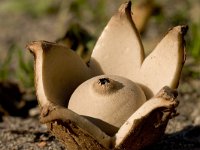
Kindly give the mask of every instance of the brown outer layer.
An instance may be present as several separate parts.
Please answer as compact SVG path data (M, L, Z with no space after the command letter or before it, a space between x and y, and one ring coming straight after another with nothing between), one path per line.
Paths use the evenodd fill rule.
M74 123L70 121L66 122L64 122L60 120L56 121L53 121L49 123L47 123L48 128L52 133L54 135L64 144L67 149L68 150L107 150L93 138L82 129L79 127Z
M180 63L180 70L179 68L177 75L178 73L177 78L180 79L182 70L186 60L186 44L184 39L184 35L185 35L188 29L188 26L187 25L183 25L182 28L182 38L181 36L183 44L181 45L183 45L183 49L184 49L182 54L182 58L183 58L181 62ZM173 88L178 88L179 84L179 80L177 80L177 81L174 86L176 86Z
M172 112L164 111L167 108L159 108L148 114L148 116L144 116L141 120L136 120L134 125L133 128L132 132L129 133L120 145L116 147L112 146L110 146L114 148L109 148L115 150L139 150L151 144L156 142L164 133L167 123L170 118ZM74 123L70 121L66 122L60 121L62 120L58 120L56 121L52 121L49 123L47 123L48 128L51 132L54 135L65 145L68 150L107 150L86 132Z
M167 106L165 107L156 108L147 115L142 117L138 120L135 120L131 131L124 138L122 143L116 147L114 143L115 139L113 138L111 149L117 150L121 149L128 150L135 149L133 150L138 150L143 148L148 145L153 143L163 135L166 126L168 121L173 115L175 111L175 109L177 105L174 105L174 107L169 109ZM82 129L77 125L71 121L70 120L66 121L60 120L53 120L47 123L46 123L49 129L56 137L62 141L68 150L106 150L102 145L91 136L83 129ZM182 63L183 64L185 58ZM130 6L130 1L129 4Z
M176 115L176 107L178 106L178 102L176 101L177 93L169 88L165 87L155 97L160 98L167 102L166 104L161 106L162 107L157 107L151 111L146 115L142 116L142 113L140 119L135 120L132 126L130 131L123 138L122 142L118 145L115 144L115 136L111 137L110 144L110 149L117 150L139 150L151 144L156 142L164 133L167 124L169 120ZM55 120L51 120L47 123L46 123L49 129L60 141L64 143L64 144L68 150L104 150L108 149L104 147L87 132L72 121L66 118L65 120L59 119ZM45 119L46 116L41 117Z
M167 119L161 122L163 116L168 114L162 112L163 108L160 109L157 109L152 112L147 116L145 116L140 120L135 120L134 127L133 125L133 130L128 134L121 144L117 147L115 147L115 150L139 150L151 144L156 142L164 133L169 118L165 118ZM157 124L160 126L155 126Z

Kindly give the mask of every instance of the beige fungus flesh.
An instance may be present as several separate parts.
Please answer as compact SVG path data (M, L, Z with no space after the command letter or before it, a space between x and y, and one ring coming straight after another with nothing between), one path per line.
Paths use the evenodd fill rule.
M56 104L63 106L67 106L70 97L73 92L77 86L89 78L90 78L90 74L89 70L85 64L83 62L80 57L71 50L70 50L65 47L48 42L44 41L39 41L41 42L34 42L28 46L32 51L35 55L36 59L35 66L36 64L36 77L37 83L36 85L39 90L37 90L37 94L42 105L46 104L46 101L50 101Z
M138 33L132 20L131 3L126 3L121 6L118 13L112 17L108 24L105 28L96 44L92 54L91 59L90 65L92 70L97 74L107 74L118 75L139 83L142 87L148 99L154 96L162 87L167 86L171 88L177 88L182 66L183 66L185 59L185 47L183 38L187 30L187 26L179 26L172 28L160 42L148 57L144 59L144 52L142 44Z
M144 93L140 87L135 83L129 80L119 76L107 75L103 75L101 76L97 76L81 84L75 91L72 95L70 99L68 108L77 113L88 118L92 122L98 126L105 132L110 135L115 134L121 126L142 104L146 102L146 98ZM98 82L105 79L110 81L108 83L102 82L103 83Z

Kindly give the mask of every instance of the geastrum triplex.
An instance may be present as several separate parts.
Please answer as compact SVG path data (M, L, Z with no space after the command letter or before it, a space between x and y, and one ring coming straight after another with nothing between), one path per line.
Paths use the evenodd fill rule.
M32 42L27 45L28 49L35 55L35 80L36 92L41 109L41 122L46 124L54 135L64 143L68 150L83 149L100 150L105 149L122 149L127 150L132 149L137 150L153 143L161 137L164 133L168 120L177 115L176 108L178 104L176 88L177 88L181 72L185 59L185 45L183 37L187 31L187 26L178 26L171 29L168 32L152 52L145 58L143 48L139 34L133 22L131 8L131 2L127 2L122 4L118 12L111 19L98 40L94 48L88 67L75 52L59 44L43 41Z

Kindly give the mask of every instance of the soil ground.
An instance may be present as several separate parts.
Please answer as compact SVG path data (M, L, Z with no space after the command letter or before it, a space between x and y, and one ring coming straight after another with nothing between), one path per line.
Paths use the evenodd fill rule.
M179 88L179 98L180 103L178 107L179 116L176 117L170 121L167 127L166 131L166 135L155 144L146 149L157 150L200 150L200 81L200 77L194 77L190 74L190 71L199 71L200 69L200 63L196 62L192 57L188 56L183 72L180 83ZM13 43L17 43L21 49L25 49L26 43L33 40L41 40L54 41L59 38L63 36L63 32L66 30L64 22L59 18L55 15L50 15L47 17L33 18L28 15L24 14L14 14L0 13L0 32L1 30L0 39L0 51L1 55L0 57L2 60L5 56L8 50ZM51 150L55 149L60 150L64 149L63 145L54 138L47 130L45 126L39 123L38 115L37 108L35 115L28 115L28 117L24 117L4 116L2 122L0 122L0 150L18 150L22 149L37 150ZM152 36L147 36L151 33L147 33L145 39L146 40L151 39ZM157 36L160 37L160 32L153 34L153 37ZM91 31L95 31L94 27L95 26L91 25ZM152 30L155 31L156 27L152 25ZM165 28L162 23L160 28ZM165 9L169 8L168 4ZM26 50L24 53L29 54ZM1 5L4 1L1 1L0 4ZM177 4L177 1L173 2ZM188 68L191 70L188 72ZM151 43L150 45L155 45ZM168 24L165 24L166 27Z

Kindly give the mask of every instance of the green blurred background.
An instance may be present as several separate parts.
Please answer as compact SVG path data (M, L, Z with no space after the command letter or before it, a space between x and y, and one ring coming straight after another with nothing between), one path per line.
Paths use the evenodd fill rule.
M34 91L33 59L29 52L25 48L26 44L30 41L38 40L57 41L61 43L68 44L77 51L77 53L87 60L92 50L96 40L112 15L116 12L123 0L55 0L44 0L40 1L30 0L1 0L0 3L0 81L6 81L17 82L22 88L26 90L28 89ZM186 35L187 51L187 60L184 71L184 75L192 77L196 79L200 79L200 67L199 63L200 57L200 0L151 0L134 0L132 5L140 6L136 8L145 8L141 11L147 11L148 15L145 19L144 27L141 31L141 36L143 40L146 53L150 52L164 35L168 29L174 26L182 24L187 24L189 28L188 34ZM140 19L145 16L139 15Z
M40 113L36 99L34 85L34 76L33 57L25 47L28 42L38 40L43 40L60 43L70 47L87 62L89 58L95 43L105 26L111 17L125 0L29 0L0 0L0 148L3 144L4 149L14 149L26 147L26 149L34 149L39 141L46 142L50 149L58 149L60 145L51 143L56 142L54 138L39 128L38 117ZM181 114L170 121L165 132L169 135L156 145L154 149L164 149L193 150L199 149L200 126L200 44L200 0L133 0L133 12L137 26L140 32L146 54L150 52L162 38L168 30L174 26L186 24L189 26L189 31L185 37L187 57L182 73L179 89L179 95L178 99L180 103L177 111ZM23 117L23 120L17 117ZM58 147L54 148L55 144ZM29 138L30 135L33 139Z

